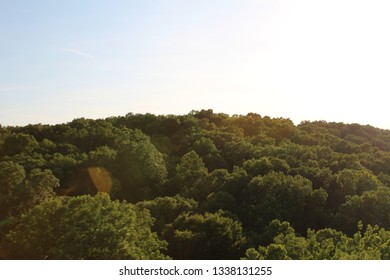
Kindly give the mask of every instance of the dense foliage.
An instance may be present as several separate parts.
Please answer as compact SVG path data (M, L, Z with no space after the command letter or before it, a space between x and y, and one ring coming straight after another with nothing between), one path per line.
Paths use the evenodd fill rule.
M293 124L289 119L264 117L254 113L231 116L206 109L179 116L175 115L132 114L95 120L81 118L65 124L49 125L38 124L21 127L0 127L0 258L35 259L271 259L390 259L390 131L359 124L329 123L322 121Z
M157 235L151 232L150 226L152 221L148 212L140 211L130 204L111 200L106 194L99 194L93 197L86 195L75 197L59 197L45 201L22 215L18 224L7 236L6 240L10 249L11 257L33 259L115 259L119 258L134 259L160 259L165 257L159 251L164 248L165 242L158 240Z

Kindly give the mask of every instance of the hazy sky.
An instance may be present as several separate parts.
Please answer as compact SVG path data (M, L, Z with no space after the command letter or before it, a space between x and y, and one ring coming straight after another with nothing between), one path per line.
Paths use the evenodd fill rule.
M186 114L191 110L209 109L230 114L243 114L253 112L274 117L287 117L298 123L303 120L320 120L367 124L390 130L390 1L328 0L319 1L311 0L187 0L105 0L0 0L0 125L24 125L30 123L54 123L67 122L77 117L99 118L129 113Z

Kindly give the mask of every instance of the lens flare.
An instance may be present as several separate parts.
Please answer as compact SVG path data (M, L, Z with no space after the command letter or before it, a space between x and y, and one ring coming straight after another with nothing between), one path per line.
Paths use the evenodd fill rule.
M88 167L88 172L98 192L110 193L113 184L111 176L108 171L104 168L98 167Z

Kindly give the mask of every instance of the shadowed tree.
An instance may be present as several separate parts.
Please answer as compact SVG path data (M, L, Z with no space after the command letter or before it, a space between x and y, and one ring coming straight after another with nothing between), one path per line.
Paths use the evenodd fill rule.
M150 141L149 137L145 136L141 131L136 130L134 131L130 131L128 138L119 143L118 142L119 147L116 159L114 173L113 171L114 177L118 178L121 184L121 194L123 198L131 202L136 202L145 199L150 199L156 196L161 192L160 188L165 184L168 173L166 168L165 159L163 155L156 148Z
M27 174L22 166L13 162L0 162L0 219L10 216L18 216L20 213L46 199L54 196L54 192L53 189L57 187L59 182L58 179L53 176L50 170L43 170L35 169L27 173Z
M205 213L204 215L196 214L192 215L188 214L184 214L178 217L166 230L163 235L169 244L168 249L168 254L175 259L237 259L241 253L244 245L246 241L243 235L241 224L228 217L224 216L223 211L219 211L215 213Z

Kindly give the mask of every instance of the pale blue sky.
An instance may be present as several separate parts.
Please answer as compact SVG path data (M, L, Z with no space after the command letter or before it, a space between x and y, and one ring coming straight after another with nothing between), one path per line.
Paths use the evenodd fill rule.
M298 123L303 120L321 120L368 124L390 129L389 103L390 75L390 3L378 0L329 0L325 1L303 0L194 0L190 1L182 0L132 0L66 0L0 0L0 125L24 125L30 123L56 123L67 122L77 117L101 118L129 113L185 114L194 109L206 109L233 114L257 113L274 117L287 117Z

